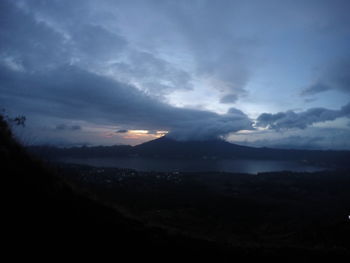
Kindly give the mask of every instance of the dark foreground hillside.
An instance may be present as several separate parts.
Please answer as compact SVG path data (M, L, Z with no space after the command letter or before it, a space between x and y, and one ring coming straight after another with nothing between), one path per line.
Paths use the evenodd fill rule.
M5 204L2 208L2 232L3 250L13 259L20 257L42 259L49 261L59 258L67 260L81 260L111 256L114 261L149 260L162 262L195 261L201 261L206 260L218 262L230 262L238 259L243 261L267 259L286 262L293 262L297 259L301 262L318 261L322 259L333 259L349 255L349 251L344 241L344 234L349 233L349 226L345 222L336 229L331 229L327 232L322 232L336 240L327 247L310 246L270 245L262 245L256 246L249 242L234 244L217 240L209 241L201 236L191 237L185 232L181 232L160 226L152 226L142 219L132 218L112 207L116 202L110 198L108 190L104 193L98 191L107 187L97 188L93 192L86 183L79 186L80 181L72 174L81 175L81 167L77 173L70 168L51 168L28 155L25 151L12 137L11 132L6 123L1 116L0 121L0 152L3 200ZM142 202L143 194L127 195L120 192L121 203L134 203L136 207ZM146 206L155 204L164 197L158 196L155 190L153 200L146 199ZM236 208L240 207L243 203L237 203Z
M63 256L71 260L74 255L81 259L95 257L102 258L112 255L115 260L119 260L126 256L130 259L141 259L150 258L161 261L165 257L169 260L180 257L179 251L181 251L181 257L190 256L201 257L206 250L212 255L222 249L218 245L175 235L171 236L159 229L144 226L141 222L134 219L127 218L115 210L92 197L85 196L72 189L69 185L60 179L58 172L45 166L39 161L27 155L23 148L14 141L7 125L1 117L0 122L0 150L2 182L2 191L4 195L4 205L2 209L2 239L5 243L5 251L9 252L11 258L29 255L50 260Z

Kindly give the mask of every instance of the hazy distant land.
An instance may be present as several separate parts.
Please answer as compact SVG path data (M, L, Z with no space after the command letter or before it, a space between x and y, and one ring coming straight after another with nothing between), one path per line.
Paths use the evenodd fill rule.
M91 165L98 167L114 167L135 169L141 171L151 171L170 172L174 171L189 172L206 172L210 171L242 173L252 173L282 171L310 172L331 169L349 169L350 151L333 151L280 149L264 148L257 148L237 145L220 140L202 141L177 141L165 137L135 146L109 146L60 148L40 146L28 148L33 152L42 157L56 161L71 163Z

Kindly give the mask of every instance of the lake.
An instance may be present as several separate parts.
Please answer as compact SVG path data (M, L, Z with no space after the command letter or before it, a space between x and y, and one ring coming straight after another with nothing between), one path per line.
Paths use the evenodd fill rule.
M81 164L99 167L105 167L128 168L142 171L175 172L173 171L184 172L206 172L213 171L220 172L245 173L254 174L264 172L290 171L299 172L313 172L323 170L323 168L292 161L259 160L240 160L236 159L234 160L230 159L210 160L196 160L164 159L160 159L137 157L127 157L123 158L119 157L111 158L62 158L58 160L67 163Z

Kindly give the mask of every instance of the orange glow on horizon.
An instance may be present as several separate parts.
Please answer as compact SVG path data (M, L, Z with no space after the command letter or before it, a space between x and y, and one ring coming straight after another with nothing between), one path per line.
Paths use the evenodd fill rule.
M150 139L159 138L163 136L169 132L167 131L156 131L152 133L151 134L149 130L129 130L128 132L121 136L125 139Z
M128 133L137 134L141 134L139 135L143 134L147 134L150 132L147 130L129 130Z
M100 134L102 138L110 139L114 139L118 137L126 141L123 143L127 143L133 145L134 145L159 138L167 134L168 132L169 131L159 130L127 130L127 132L121 133L113 132L109 129L110 130L106 130Z

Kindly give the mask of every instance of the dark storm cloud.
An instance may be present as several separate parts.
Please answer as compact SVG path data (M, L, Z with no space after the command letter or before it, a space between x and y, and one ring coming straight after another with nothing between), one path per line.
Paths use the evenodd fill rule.
M161 97L178 89L183 89L188 90L192 88L191 77L189 73L175 66L156 54L137 49L121 34L117 24L115 23L118 19L114 13L118 7L118 3L111 4L107 1L97 5L96 1L54 1L49 4L45 1L34 1L28 2L22 2L21 9L17 12L28 12L27 16L36 21L38 20L53 31L60 33L64 41L60 43L67 53L66 59L69 63L99 74L111 76L119 81L134 84L139 88L148 92L149 95L156 97Z
M91 72L97 73L101 75L110 76L119 81L135 85L140 89L146 91L150 96L161 97L178 89L191 89L191 76L185 71L177 68L167 61L148 52L138 50L130 46L125 37L121 36L117 28L113 25L113 32L107 27L101 24L109 14L96 8L95 12L91 12L90 7L95 2L85 1L54 1L49 4L45 1L9 1L5 0L0 3L1 22L0 27L0 62L10 68L29 72L50 70L70 64Z
M110 65L111 70L117 75L120 81L126 81L138 83L151 95L156 97L160 97L163 95L176 90L192 90L191 77L186 71L176 68L171 64L164 60L159 58L148 52L132 50L128 52L127 61L114 63Z
M212 112L172 107L153 98L167 90L173 90L179 88L190 88L190 76L184 71L178 70L164 60L149 53L132 49L121 35L114 33L96 23L96 17L92 17L86 8L87 4L81 3L81 8L69 1L66 7L60 0L47 5L44 1L22 2L2 1L1 43L0 50L1 60L0 75L1 89L0 102L4 107L12 109L15 104L16 111L30 115L47 116L69 120L83 120L87 122L112 125L117 123L132 129L169 130L171 136L181 139L198 138L196 139L214 138L242 129L251 129L251 122L247 116L238 112L221 115ZM102 61L107 59L116 60L117 71L113 71L114 67L108 68L107 73L112 70L114 80L104 76ZM143 85L143 90L152 91L146 94L133 86L122 82L133 83L134 79ZM58 129L63 130L68 128L59 125ZM123 51L122 59L126 56L125 60L121 60L121 51Z
M305 98L304 101L304 102L309 103L316 101L317 99L313 97L309 98Z
M256 125L259 127L263 127L277 130L295 128L304 129L312 124L321 122L330 121L334 120L338 118L345 117L350 118L350 102L338 110L333 110L322 108L312 108L305 111L297 113L293 111L281 112L274 114L264 113L260 115L257 119Z
M72 42L77 53L83 58L89 59L93 58L95 59L104 60L108 59L117 55L125 48L126 48L127 42L124 38L107 30L99 25L85 24L72 29Z
M116 133L126 133L129 131L125 129L119 129L121 130L117 130Z
M338 39L340 35L347 31L349 21L347 11L349 5L348 1L268 1L239 1L223 0L221 1L175 1L152 1L154 8L159 9L166 14L174 26L170 32L178 32L181 37L185 39L195 59L196 72L199 76L210 79L210 85L222 93L221 103L225 103L229 100L225 97L233 93L239 99L247 94L247 87L256 72L260 67L263 59L274 61L275 65L295 60L294 55L305 56L302 52L289 55L290 51L298 50L300 45L304 47L305 43L299 43L299 39L312 43L322 35L338 36L333 39ZM266 55L256 56L260 48L267 49ZM335 46L330 46L324 53L328 55ZM276 60L279 54L283 54L280 61ZM332 35L336 31L339 35ZM287 47L287 52L282 50ZM324 54L318 54L320 58ZM161 25L159 30L163 30Z
M35 116L54 133L59 134L52 129L58 123L63 123L67 126L57 130L79 130L78 125L74 129L71 123L105 124L130 129L146 129L153 133L158 130L170 130L169 135L182 140L194 138L198 139L215 138L243 129L251 129L251 120L239 110L232 108L225 115L207 111L174 107L166 103L168 98L174 105L203 105L208 108L220 110L228 107L217 103L230 104L239 101L244 95L254 95L254 89L264 88L251 82L262 60L269 60L272 65L282 65L285 57L294 57L293 49L305 44L295 40L301 39L306 43L314 44L313 37L320 33L334 39L348 30L348 3L341 1L309 1L305 2L285 1L253 1L253 5L245 1L180 1L122 1L62 0L58 1L36 0L1 0L0 6L0 106L28 116ZM275 114L262 114L258 120L258 125L276 129L292 127L304 128L314 123L345 116L346 106L343 110L335 111L319 108L299 113L291 111ZM309 95L333 89L349 92L349 60L345 59L327 70L303 94ZM190 90L203 101L188 102L186 97L172 92ZM338 47L336 40L324 53L329 54ZM206 105L206 90L215 97ZM283 91L278 90L272 97L278 102ZM260 100L256 97L249 98L252 104ZM300 54L309 54L304 49ZM264 56L257 55L259 49ZM315 52L309 56L318 57ZM80 132L72 132L78 137Z
M313 95L322 92L330 90L337 90L346 93L350 94L350 58L343 58L338 61L327 67L322 73L319 80L315 83L311 85L307 88L303 90L302 95L308 96L309 95Z
M46 24L35 21L29 14L18 8L15 5L16 1L5 1L0 2L0 59L5 61L9 64L19 69L27 68L28 69L42 69L46 67L54 65L58 63L64 62L67 57L67 51L63 44L64 40L60 34L52 30Z
M251 122L247 116L238 110L232 110L223 116L212 112L179 108L174 107L156 100L130 85L125 84L70 66L65 66L50 71L31 73L16 71L3 67L0 71L1 90L0 101L5 108L10 107L13 103L17 102L17 109L25 113L44 115L49 115L53 117L75 120L82 120L103 124L120 124L135 129L160 130L170 130L171 136L181 139L197 139L214 138L243 129L251 129Z
M326 91L331 89L331 86L327 85L327 84L320 82L318 82L311 85L311 86L306 89L302 91L302 95L313 95L321 92Z
M226 104L230 104L235 103L238 99L238 98L237 94L230 94L226 95L220 99L220 102Z
M55 129L59 131L68 130L75 131L80 130L83 128L79 125L71 125L63 124L59 124L57 125L56 125Z
M56 126L55 129L58 130L65 130L67 127L68 126L64 124L60 124Z
M172 1L165 1L160 4L162 12L164 11L175 25L176 29L186 40L194 56L196 65L196 70L198 75L209 79L211 86L223 93L223 96L230 94L234 94L238 98L246 93L245 87L249 80L254 63L251 55L257 46L257 43L254 37L246 36L240 36L238 26L234 21L239 11L239 5L233 1L223 1L218 4L214 1L186 2L181 1L175 6ZM221 102L225 103L225 99Z
M177 127L171 130L168 136L174 138L178 140L202 140L215 139L220 137L225 136L232 132L235 132L241 130L248 130L252 129L252 123L250 119L244 113L237 109L231 108L226 114L213 116L206 119L200 119L194 120L190 123L186 121L186 126L182 127Z

